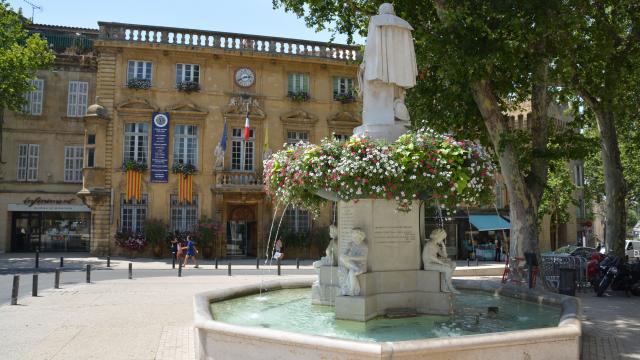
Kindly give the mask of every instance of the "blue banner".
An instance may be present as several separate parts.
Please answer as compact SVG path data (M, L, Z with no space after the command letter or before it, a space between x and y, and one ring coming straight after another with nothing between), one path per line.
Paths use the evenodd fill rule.
M169 136L169 113L158 113L154 112L152 115L152 125L151 148L150 177L151 182L164 183L168 182L169 168L168 158Z

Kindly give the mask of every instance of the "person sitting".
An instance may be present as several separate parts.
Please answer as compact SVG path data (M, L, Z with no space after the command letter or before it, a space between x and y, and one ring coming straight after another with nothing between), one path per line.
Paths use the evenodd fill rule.
M279 239L277 239L275 243L275 251L273 257L274 260L281 261L284 257L282 241Z

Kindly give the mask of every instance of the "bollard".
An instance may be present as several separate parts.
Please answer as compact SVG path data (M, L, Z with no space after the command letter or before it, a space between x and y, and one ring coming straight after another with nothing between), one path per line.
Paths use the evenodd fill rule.
M175 253L174 255L173 253L172 260L172 269L175 269L176 257Z
M181 277L182 275L182 263L179 263L178 272L178 277Z
M231 269L231 262L228 262L228 276L232 276Z
M128 279L132 279L132 264L130 261L128 269L129 270L128 273Z
M60 257L60 267L62 268L64 265L64 257Z
M107 267L110 267L110 256L107 256Z
M256 259L256 269L259 269L259 264L260 260L258 256Z
M297 257L296 259L296 269L299 269L300 263L299 259Z
M476 255L476 266L479 266L479 259Z
M86 267L86 283L90 283L92 281L90 280L91 274L91 265L87 264Z
M32 285L32 295L33 297L37 297L38 295L38 274L36 273L33 274Z
M277 275L280 276L281 274L281 262L279 258L277 261Z
M39 267L39 251L40 250L36 249L35 256L35 268L38 269Z
M54 287L55 289L59 289L60 277L60 269L56 269L55 272L54 283Z
M11 305L17 305L18 292L19 286L19 280L20 276L18 275L14 275L13 280L12 290L11 301Z
M215 269L218 269L218 259L216 256L215 261Z

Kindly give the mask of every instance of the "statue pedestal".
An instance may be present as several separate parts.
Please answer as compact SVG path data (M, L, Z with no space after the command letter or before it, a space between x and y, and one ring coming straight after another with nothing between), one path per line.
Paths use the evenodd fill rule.
M336 319L364 321L386 313L390 308L411 308L420 313L447 315L453 312L453 293L443 291L442 273L435 271L421 271L421 225L420 212L417 204L408 212L398 212L396 201L380 199L364 199L350 202L339 201L338 208L339 254L343 254L351 242L352 228L359 228L365 232L368 251L367 272L358 276L361 291L359 296L335 296Z
M377 124L378 123L370 124L365 124L355 128L353 134L361 137L366 135L370 138L375 139L383 139L390 143L394 141L402 135L406 133L410 122L398 121L394 121L393 123Z
M317 305L334 305L336 296L339 295L338 270L338 266L322 266L318 268L318 280L312 285L312 304Z

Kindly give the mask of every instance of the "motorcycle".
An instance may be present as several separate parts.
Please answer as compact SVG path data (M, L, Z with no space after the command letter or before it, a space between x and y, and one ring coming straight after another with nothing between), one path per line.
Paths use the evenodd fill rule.
M609 286L614 290L624 290L626 294L632 293L640 296L640 263L624 263L622 258L612 255L610 255L599 263L600 276L596 283L595 289L598 297L602 296Z

